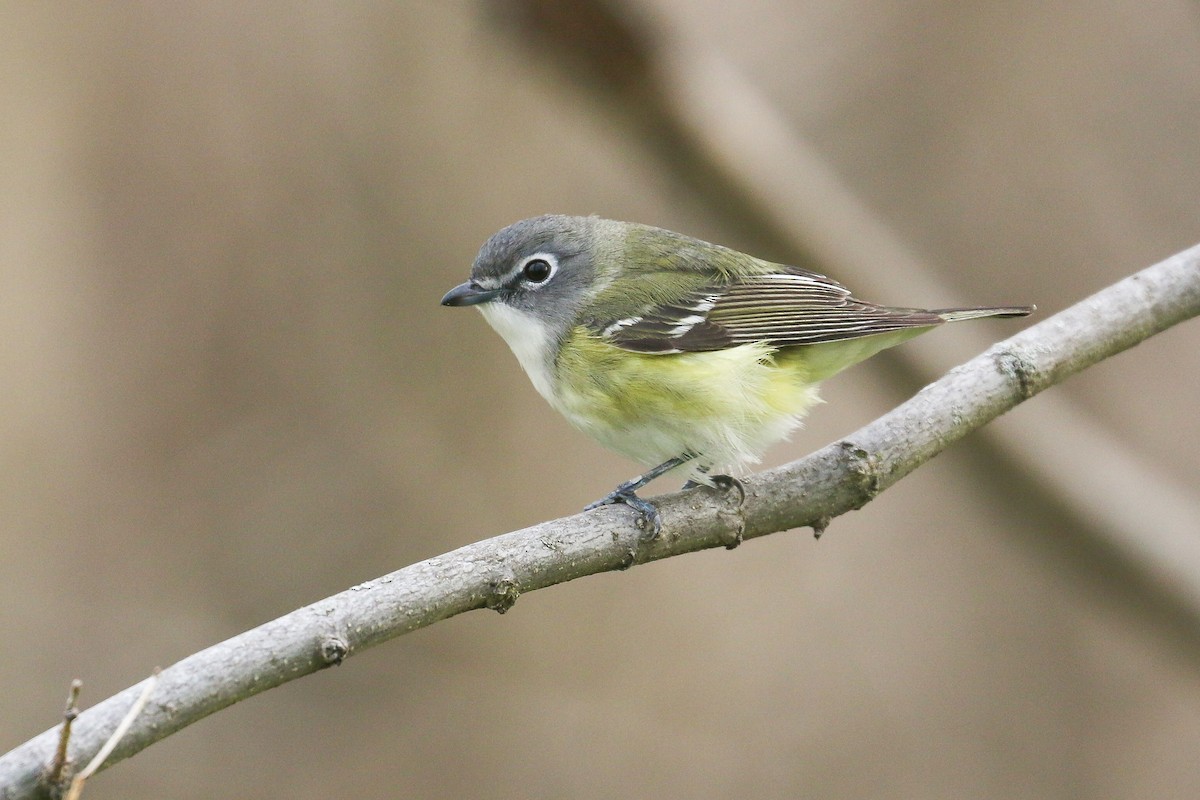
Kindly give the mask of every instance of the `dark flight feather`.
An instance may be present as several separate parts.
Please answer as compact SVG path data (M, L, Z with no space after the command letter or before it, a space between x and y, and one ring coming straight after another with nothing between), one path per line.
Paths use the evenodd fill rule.
M614 345L633 352L664 354L721 350L756 341L779 347L819 344L920 327L931 327L951 320L991 316L1020 316L1030 313L1031 307L1010 307L930 310L885 307L856 299L846 287L827 277L796 268L788 268L784 271L758 275L729 284L697 287L676 302L644 308L638 315L616 320L596 321L593 328Z

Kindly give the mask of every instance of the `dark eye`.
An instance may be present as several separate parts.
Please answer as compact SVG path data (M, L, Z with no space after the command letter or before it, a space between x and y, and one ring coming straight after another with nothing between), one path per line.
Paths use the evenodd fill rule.
M522 273L525 279L532 283L541 283L547 280L551 275L553 270L549 262L543 259L532 259L523 266Z

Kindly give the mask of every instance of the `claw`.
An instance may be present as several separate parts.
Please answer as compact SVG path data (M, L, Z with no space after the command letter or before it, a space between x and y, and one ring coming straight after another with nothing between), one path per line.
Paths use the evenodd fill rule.
M735 489L739 492L740 498L737 504L739 506L745 501L746 495L744 486L739 479L728 475L711 475L707 477L711 482L712 486L722 491L727 493ZM689 490L705 485L689 480L682 486L682 490Z
M642 475L619 485L615 490L605 497L584 507L586 512L604 505L623 503L639 513L641 518L639 527L648 532L643 534L644 540L652 540L658 537L661 530L661 519L658 510L654 504L637 496L636 491L655 479L695 458L695 454L685 453L655 466Z
M744 486L738 478L728 475L714 475L710 477L716 487L727 493L736 489L739 495L739 499L737 505L740 506L745 502L746 496L746 491Z
M589 511L602 506L621 503L628 506L640 515L639 526L646 532L644 539L651 540L657 538L661 531L661 517L655 505L645 499L638 497L635 491L620 487L605 497L586 506L584 510Z

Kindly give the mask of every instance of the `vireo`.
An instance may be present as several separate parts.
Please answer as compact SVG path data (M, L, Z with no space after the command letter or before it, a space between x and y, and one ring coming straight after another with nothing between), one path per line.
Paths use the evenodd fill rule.
M661 527L656 507L635 493L651 480L674 470L693 484L729 487L736 479L710 473L754 463L768 446L787 437L817 399L818 383L876 353L952 320L1028 315L1033 306L939 309L891 308L858 300L839 282L804 269L768 262L743 253L659 228L598 218L549 215L520 221L496 233L481 247L468 281L450 290L441 301L446 306L476 306L510 347L539 393L574 426L617 452L652 468L586 508L621 502L641 513L652 537Z

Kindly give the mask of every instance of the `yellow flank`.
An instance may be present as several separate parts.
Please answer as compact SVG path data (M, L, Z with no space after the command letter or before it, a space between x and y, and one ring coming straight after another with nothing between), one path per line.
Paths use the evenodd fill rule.
M786 437L798 425L803 414L818 401L815 383L810 380L801 347L777 353L769 344L753 343L718 351L671 354L641 354L618 349L581 326L574 328L560 350L556 365L557 390L552 402L573 425L597 438L603 445L649 466L688 452L700 456L681 471L694 480L704 480L700 469L731 470L756 461L766 447Z
M932 327L915 327L855 338L828 342L785 350L785 353L795 352L804 360L806 371L811 381L818 383L845 369L866 359L885 349L889 348L929 331Z

